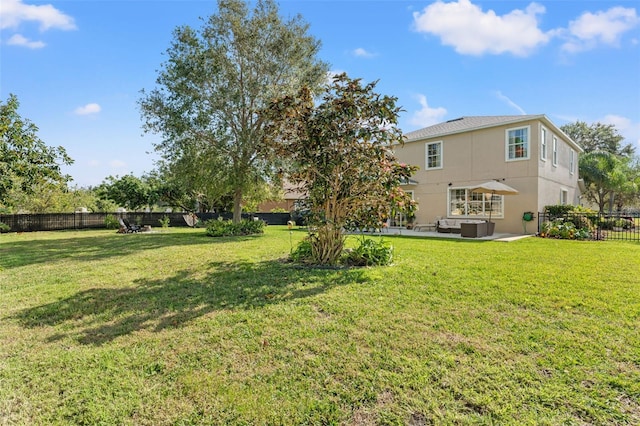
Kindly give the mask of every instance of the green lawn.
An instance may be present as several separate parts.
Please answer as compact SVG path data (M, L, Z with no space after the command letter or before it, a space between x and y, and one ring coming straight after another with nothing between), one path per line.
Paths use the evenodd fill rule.
M508 243L389 237L397 252L394 266L355 270L303 269L282 261L304 232L269 226L264 236L214 239L204 236L204 230L175 229L149 234L118 235L113 231L49 232L0 235L0 425L101 424L107 425L268 424L423 425L430 424L640 424L640 244L632 242L584 242L529 238Z

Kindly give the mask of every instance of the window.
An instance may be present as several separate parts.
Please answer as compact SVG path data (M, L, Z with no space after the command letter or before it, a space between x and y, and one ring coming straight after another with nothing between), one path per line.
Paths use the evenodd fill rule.
M437 141L439 142L427 143L426 148L426 165L425 169L439 169L443 167L442 150L443 145L442 141Z
M512 160L529 159L529 127L522 127L524 128L510 129L506 131L506 140L507 150L506 156L507 160Z
M449 189L448 217L488 217L491 210L491 216L499 218L503 217L503 196L499 195L484 194L470 191L470 189Z
M557 137L554 136L553 138L552 149L552 164L555 166L559 165L558 164L558 142Z
M543 127L541 129L541 139L540 152L540 156L541 160L546 161L547 159L547 129Z
M575 174L574 173L575 167L575 160L576 154L574 150L572 149L571 148L570 155L570 159L569 170L571 175Z
M568 191L563 189L560 194L560 204L563 205L567 205L568 203Z

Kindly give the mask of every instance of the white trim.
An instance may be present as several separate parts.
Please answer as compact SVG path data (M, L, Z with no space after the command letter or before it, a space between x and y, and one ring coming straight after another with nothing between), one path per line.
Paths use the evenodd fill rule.
M573 175L575 171L575 164L576 154L575 150L571 149L570 150L570 158L569 169L570 175Z
M547 137L548 133L548 129L543 125L541 125L540 136L541 134L540 141L540 158L541 160L546 162L547 161L548 151Z
M555 167L559 166L558 165L558 138L554 135L553 134L552 141L552 165Z
M507 162L518 161L529 160L531 155L531 125L517 127L505 129L505 161ZM518 130L526 129L527 133L526 148L526 155L523 157L518 157L510 158L509 153L509 132L518 131Z
M568 196L569 192L567 189L563 188L561 188L560 191L560 200L559 204L562 205L566 205L569 203Z
M435 170L442 169L444 164L444 144L442 140L438 140L440 141L425 142L425 166L424 170ZM439 155L440 165L435 167L428 167L429 161L429 145L440 145L439 151Z
M447 191L447 204L446 208L447 218L458 219L487 219L489 215L485 208L490 204L488 194L475 193L483 198L482 205L482 215L474 214L468 214L470 205L468 198L472 195L471 186L468 187L449 187ZM452 214L452 208L451 210L452 203L451 194L453 190L465 190L464 210L465 208L464 214ZM500 201L501 211L492 213L492 219L504 219L504 196L500 195L495 195L495 197L500 197ZM493 206L496 206L494 202Z

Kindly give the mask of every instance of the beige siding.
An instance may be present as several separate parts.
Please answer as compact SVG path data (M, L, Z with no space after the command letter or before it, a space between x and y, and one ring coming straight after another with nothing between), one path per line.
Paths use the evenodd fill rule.
M469 188L495 178L519 190L519 195L504 196L504 217L491 217L496 223L496 232L523 233L522 214L527 211L539 212L546 205L559 203L561 190L567 191L568 203L576 203L578 195L577 184L577 169L578 153L575 153L575 171L572 176L569 171L570 152L571 147L562 134L556 134L551 130L552 126L546 126L548 142L548 159L544 162L540 157L540 142L542 123L539 119L509 125L492 127L428 139L409 142L395 150L399 161L419 166L420 170L413 176L418 185L409 185L405 188L412 190L419 207L416 217L418 223L432 222L436 217L446 217L449 188ZM506 131L511 128L529 127L529 159L506 161ZM426 170L426 143L443 141L442 151L443 165L442 169ZM558 166L553 166L551 159L551 141L553 136L558 137ZM528 224L527 231L532 232L536 231L536 223Z

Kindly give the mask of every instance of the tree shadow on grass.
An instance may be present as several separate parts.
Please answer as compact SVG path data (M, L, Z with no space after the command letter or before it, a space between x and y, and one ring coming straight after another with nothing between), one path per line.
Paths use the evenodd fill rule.
M311 297L335 286L368 281L367 274L362 269L337 270L300 269L278 261L265 261L260 263L238 262L230 263L218 262L210 263L206 271L182 270L167 278L159 280L138 280L134 287L118 288L99 288L83 291L65 299L20 311L14 317L25 328L54 327L59 331L47 340L54 341L70 336L83 344L100 345L137 331L159 331L169 328L178 328L199 317L218 311L248 310L296 299Z
M65 238L59 238L42 240L26 239L22 241L13 241L0 246L0 267L5 269L41 263L49 263L62 260L93 261L102 260L114 257L122 257L142 251L174 246L182 246L206 244L217 244L231 241L244 241L262 237L262 235L224 238L214 238L207 236L202 229L201 232L154 233L126 234L105 233L101 235L90 234Z

